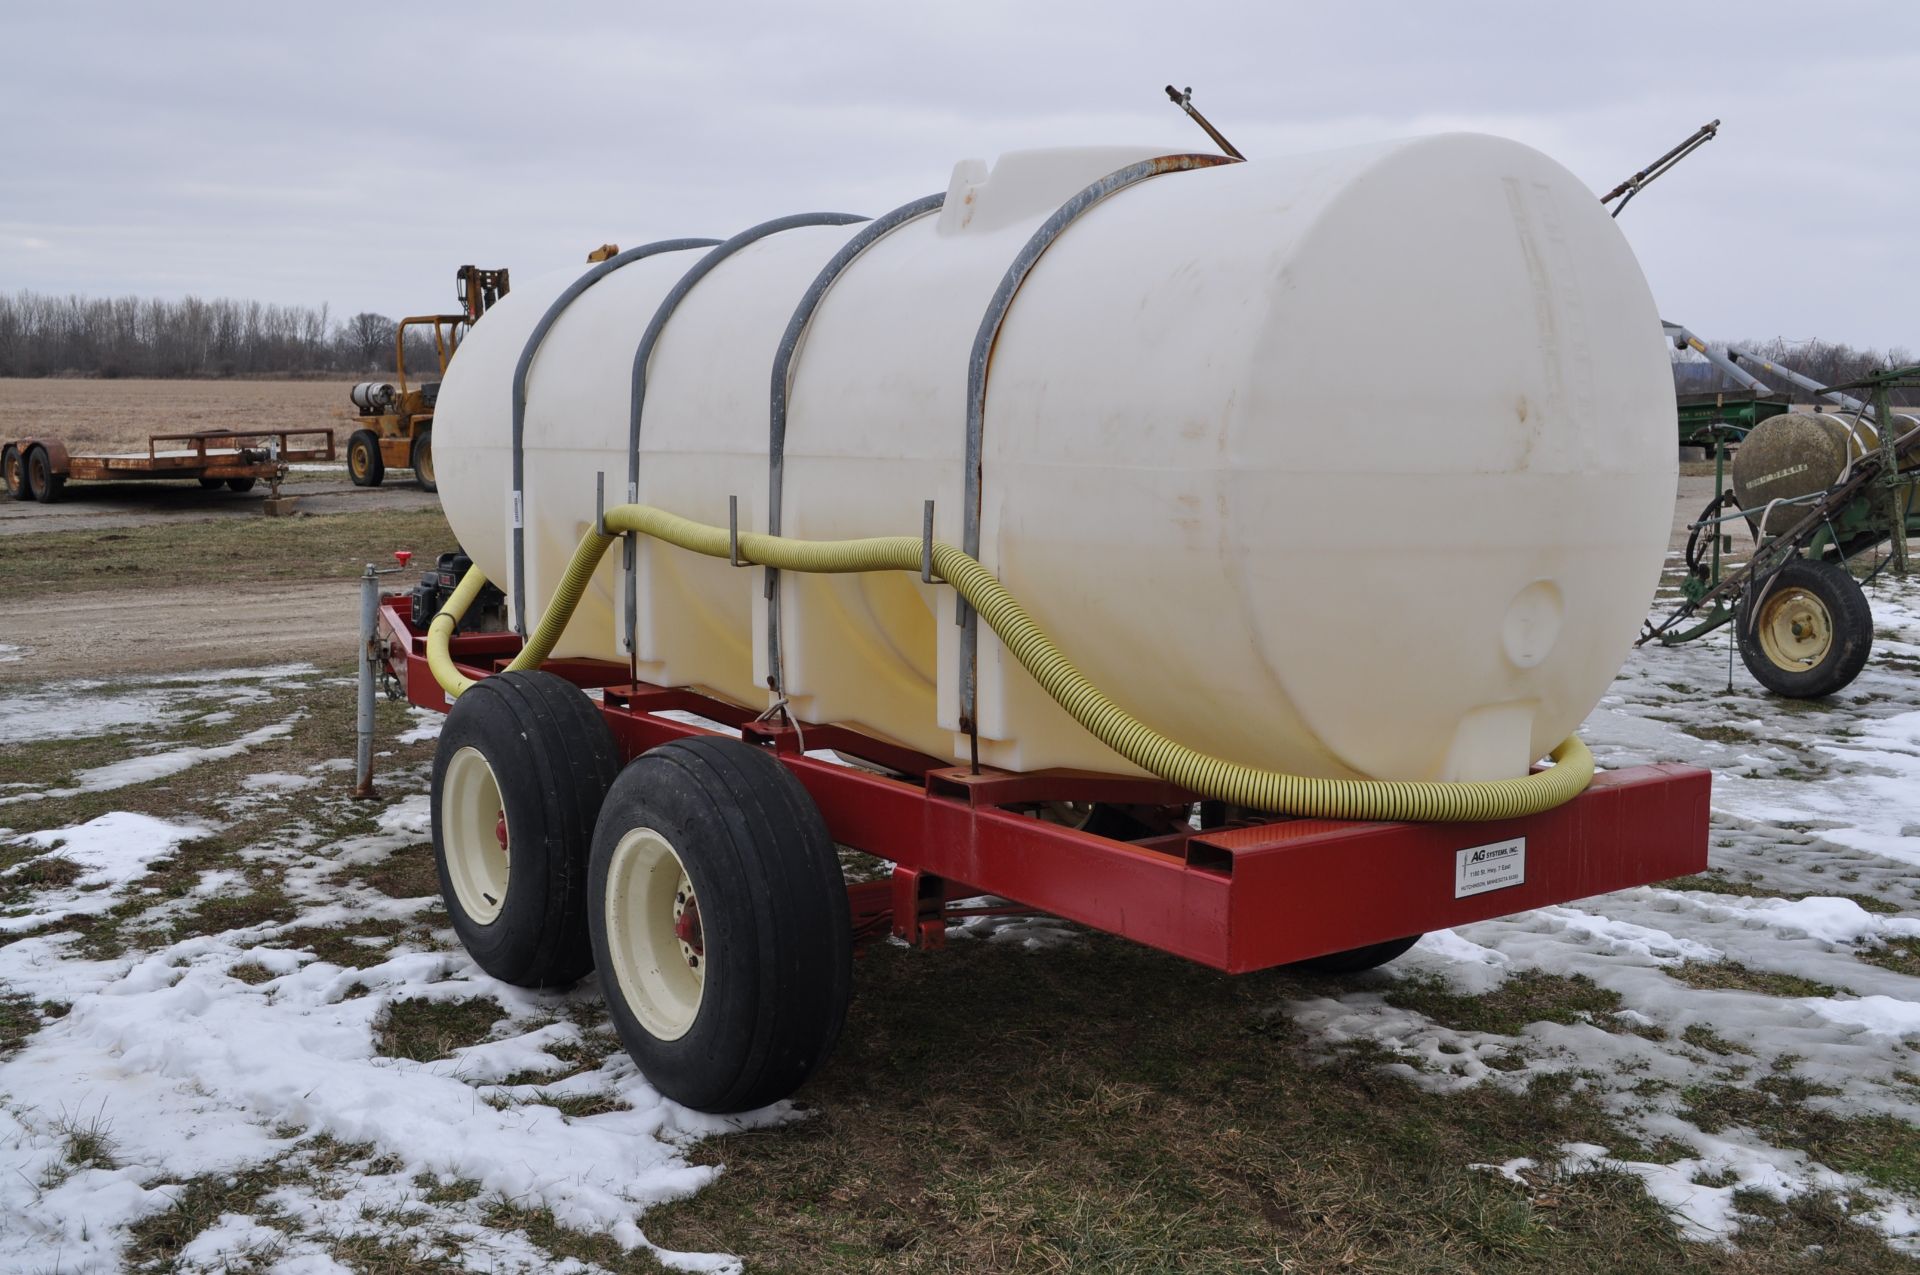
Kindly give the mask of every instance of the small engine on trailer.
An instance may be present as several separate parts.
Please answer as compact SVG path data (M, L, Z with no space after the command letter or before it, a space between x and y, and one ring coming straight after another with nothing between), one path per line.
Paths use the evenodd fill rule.
M440 554L433 568L424 574L413 590L412 597L414 624L423 630L445 605L472 564L471 559L463 552L457 550ZM455 626L455 633L505 632L507 628L506 601L503 592L493 584L486 584Z

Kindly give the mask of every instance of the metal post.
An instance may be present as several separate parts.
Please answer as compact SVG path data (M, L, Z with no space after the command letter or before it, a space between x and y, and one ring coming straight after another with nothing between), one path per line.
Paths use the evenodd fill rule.
M356 782L353 794L357 799L374 796L372 778L372 750L375 716L375 672L378 661L377 640L378 574L374 565L368 562L362 577L360 631L360 657L358 675L358 708L356 754Z
M1906 531L1907 510L1902 499L1903 490L1908 484L1908 477L1901 472L1895 440L1902 427L1892 414L1889 385L1883 380L1873 388L1874 418L1879 432L1883 471L1881 481L1887 485L1886 496L1891 544L1890 563L1895 576L1905 577L1909 571L1909 546Z

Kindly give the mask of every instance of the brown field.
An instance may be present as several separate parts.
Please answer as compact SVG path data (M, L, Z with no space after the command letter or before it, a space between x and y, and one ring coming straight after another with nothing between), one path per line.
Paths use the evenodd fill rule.
M148 434L209 429L332 428L342 446L356 413L348 399L351 381L18 379L0 377L0 439L37 435L61 438L74 451L105 452L144 451Z

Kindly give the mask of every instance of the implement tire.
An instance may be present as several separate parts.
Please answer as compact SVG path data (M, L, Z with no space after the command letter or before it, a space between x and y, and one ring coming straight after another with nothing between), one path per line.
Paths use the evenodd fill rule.
M16 445L9 445L0 450L0 473L4 478L5 489L10 498L19 501L30 500L24 456Z
M352 434L347 445L347 465L352 483L357 486L368 487L379 487L384 479L385 466L378 436L367 430L360 430Z
M437 492L432 449L432 432L430 428L421 431L414 440L410 454L410 460L417 485L428 492Z
M436 749L431 782L432 838L441 892L456 934L475 963L494 978L522 987L564 987L593 968L586 918L588 853L599 808L619 769L619 755L610 730L597 707L577 687L548 672L510 672L483 678L453 702Z
M595 831L589 879L589 922L598 974L616 1028L635 1062L657 1090L687 1106L713 1114L753 1110L788 1096L822 1065L840 1032L851 995L851 929L846 889L835 846L817 807L794 775L767 751L730 739L702 738L670 742L633 761L612 785Z
M1787 698L1810 699L1833 694L1850 684L1862 670L1870 654L1873 632L1871 609L1863 590L1843 565L1802 558L1791 559L1760 588L1743 594L1735 619L1738 649L1748 670L1768 690Z

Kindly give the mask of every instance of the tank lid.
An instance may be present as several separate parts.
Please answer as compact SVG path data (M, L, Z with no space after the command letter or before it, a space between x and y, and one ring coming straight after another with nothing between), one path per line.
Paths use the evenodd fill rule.
M1164 146L1092 146L1014 151L1002 155L989 171L983 160L966 158L955 165L937 228L939 234L986 233L1049 214L1082 188L1120 168L1169 153Z

